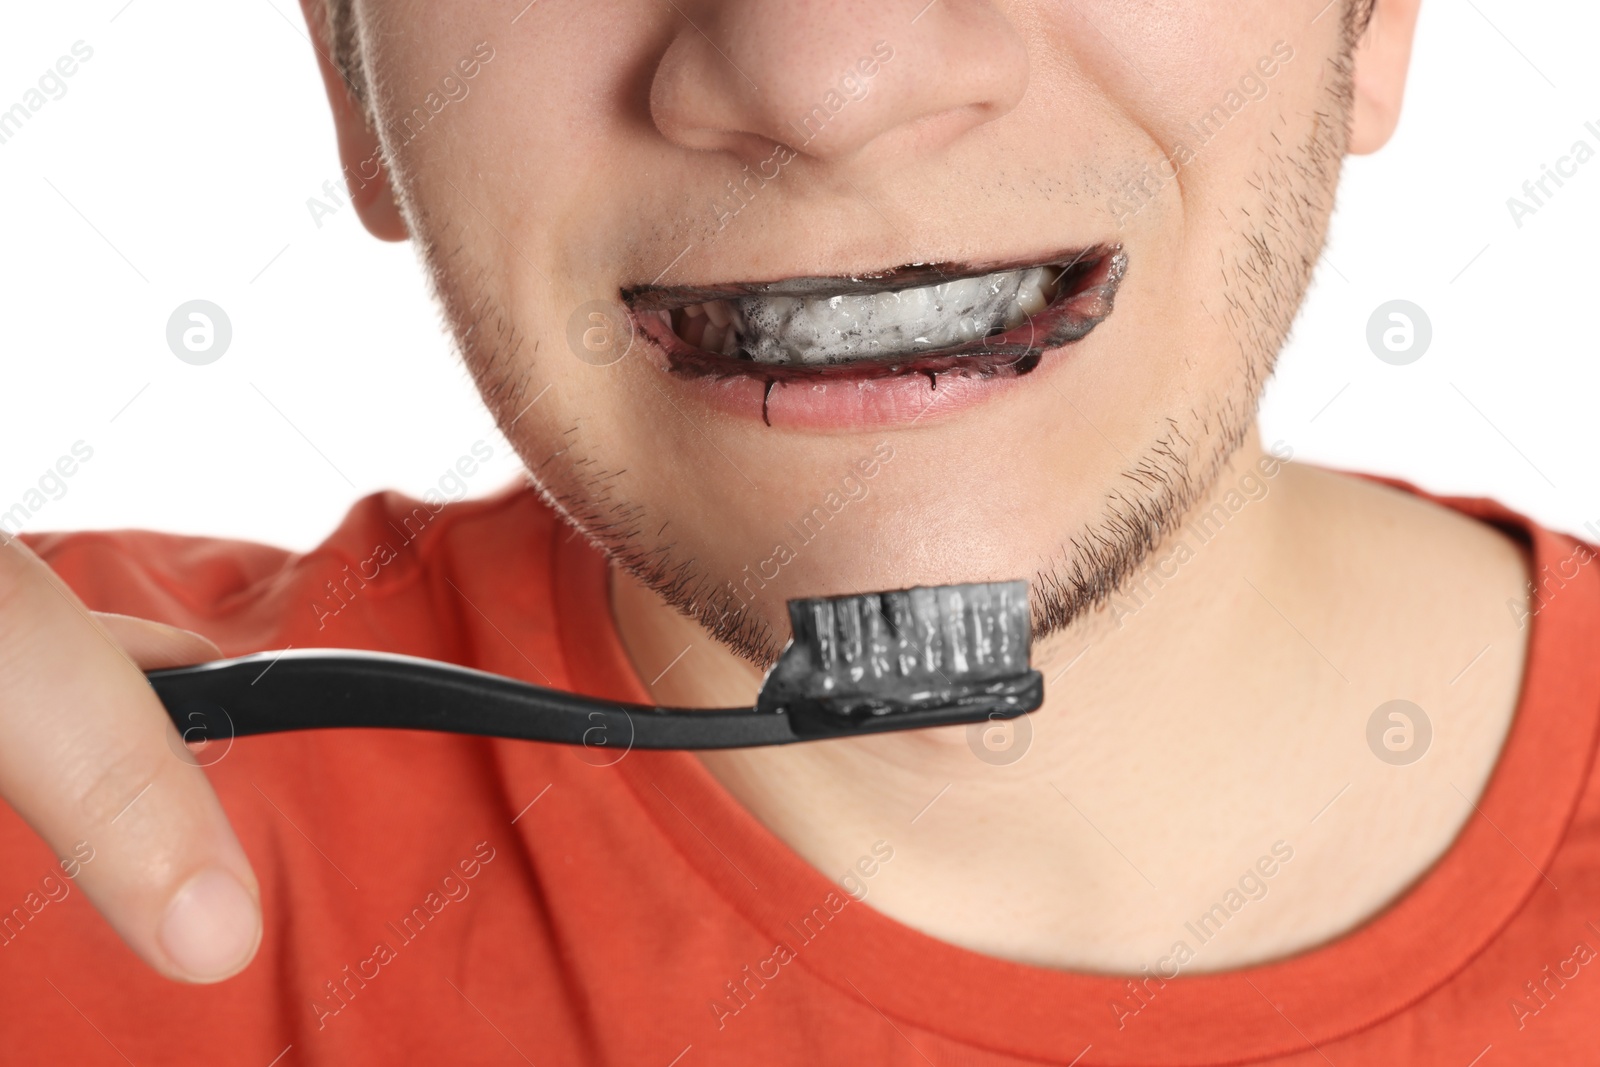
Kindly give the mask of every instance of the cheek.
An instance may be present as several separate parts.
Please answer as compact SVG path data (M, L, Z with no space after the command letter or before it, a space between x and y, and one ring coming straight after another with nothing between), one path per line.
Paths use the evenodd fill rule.
M1047 32L1055 39L1071 41L1071 57L1081 75L1116 102L1137 128L1139 144L1128 156L1127 171L1108 175L1117 184L1137 177L1145 164L1155 167L1166 159L1178 161L1185 193L1205 201L1207 189L1189 186L1214 172L1216 190L1236 190L1243 163L1265 151L1281 115L1302 115L1317 106L1327 74L1323 62L1340 44L1341 0L1324 9L1324 0L1241 0L1235 3L1131 4L1116 0L1083 0L1079 3L1049 7ZM1263 60L1274 74L1263 77Z
M628 243L616 232L598 233L591 220L618 218L619 178L629 173L625 134L640 116L628 65L647 50L653 20L639 18L636 6L605 0L577 5L532 5L512 27L501 3L472 0L412 0L376 5L367 62L378 91L374 103L401 196L420 232L431 237L456 229L487 258L503 265L515 288L569 303L569 292L587 293L584 281L595 273L597 249L614 258L615 249ZM419 133L407 128L404 120L432 94L453 99ZM463 61L475 63L478 72L470 81L460 76ZM447 78L460 85L452 95L441 88Z

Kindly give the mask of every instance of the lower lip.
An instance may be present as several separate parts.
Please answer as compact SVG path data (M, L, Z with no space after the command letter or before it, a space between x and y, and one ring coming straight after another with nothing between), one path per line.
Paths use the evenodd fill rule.
M1028 374L1000 374L982 378L949 372L939 375L935 386L926 375L914 374L868 379L843 379L811 382L802 380L771 383L748 377L672 376L677 387L715 410L776 428L844 432L928 423L947 418L1026 382L1032 375L1046 372L1067 349L1059 349L1046 353L1037 368ZM658 346L642 335L658 362L665 359Z
M1030 321L1029 327L1052 333L1055 325L1076 320L1084 331L1074 340L1009 365L975 356L970 370L950 369L930 375L917 371L885 376L798 375L772 380L747 374L683 373L669 347L683 347L674 335L656 336L657 328L634 320L636 343L642 344L656 368L666 372L680 390L714 410L774 427L814 431L846 432L933 422L948 418L1013 389L1037 375L1053 372L1109 313L1126 264L1120 249L1103 261L1088 286Z

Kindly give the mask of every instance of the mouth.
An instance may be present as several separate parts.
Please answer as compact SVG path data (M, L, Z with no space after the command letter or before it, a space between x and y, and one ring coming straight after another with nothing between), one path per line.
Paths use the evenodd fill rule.
M1067 251L1040 260L982 265L914 264L864 276L800 278L777 282L699 286L642 286L623 290L622 297L638 328L660 352L670 373L690 378L743 378L765 383L762 410L774 386L924 376L932 390L947 376L982 379L1029 374L1049 351L1080 341L1110 314L1128 261L1120 244Z

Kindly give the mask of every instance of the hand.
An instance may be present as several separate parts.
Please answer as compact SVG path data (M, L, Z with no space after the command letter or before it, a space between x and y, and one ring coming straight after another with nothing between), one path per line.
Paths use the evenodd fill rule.
M213 982L235 974L253 958L261 933L258 882L215 794L197 763L178 757L186 749L141 671L219 658L218 648L198 634L126 616L89 612L59 578L19 541L0 534L0 794L70 867L90 848L93 861L76 864L76 882L127 945L157 972L180 981Z

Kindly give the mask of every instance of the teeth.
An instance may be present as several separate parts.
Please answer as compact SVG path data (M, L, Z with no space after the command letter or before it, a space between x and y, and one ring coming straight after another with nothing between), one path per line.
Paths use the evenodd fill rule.
M1019 290L1017 301L1024 316L1030 316L1038 313L1046 307L1048 302L1043 283L1044 279L1040 279L1041 284L1036 285L1032 284L1025 285Z
M759 294L686 306L676 321L681 339L706 351L768 363L826 364L867 359L892 359L980 340L999 330L1012 330L1045 308L1056 293L1057 269L1043 267L1008 271L894 291L811 297Z

